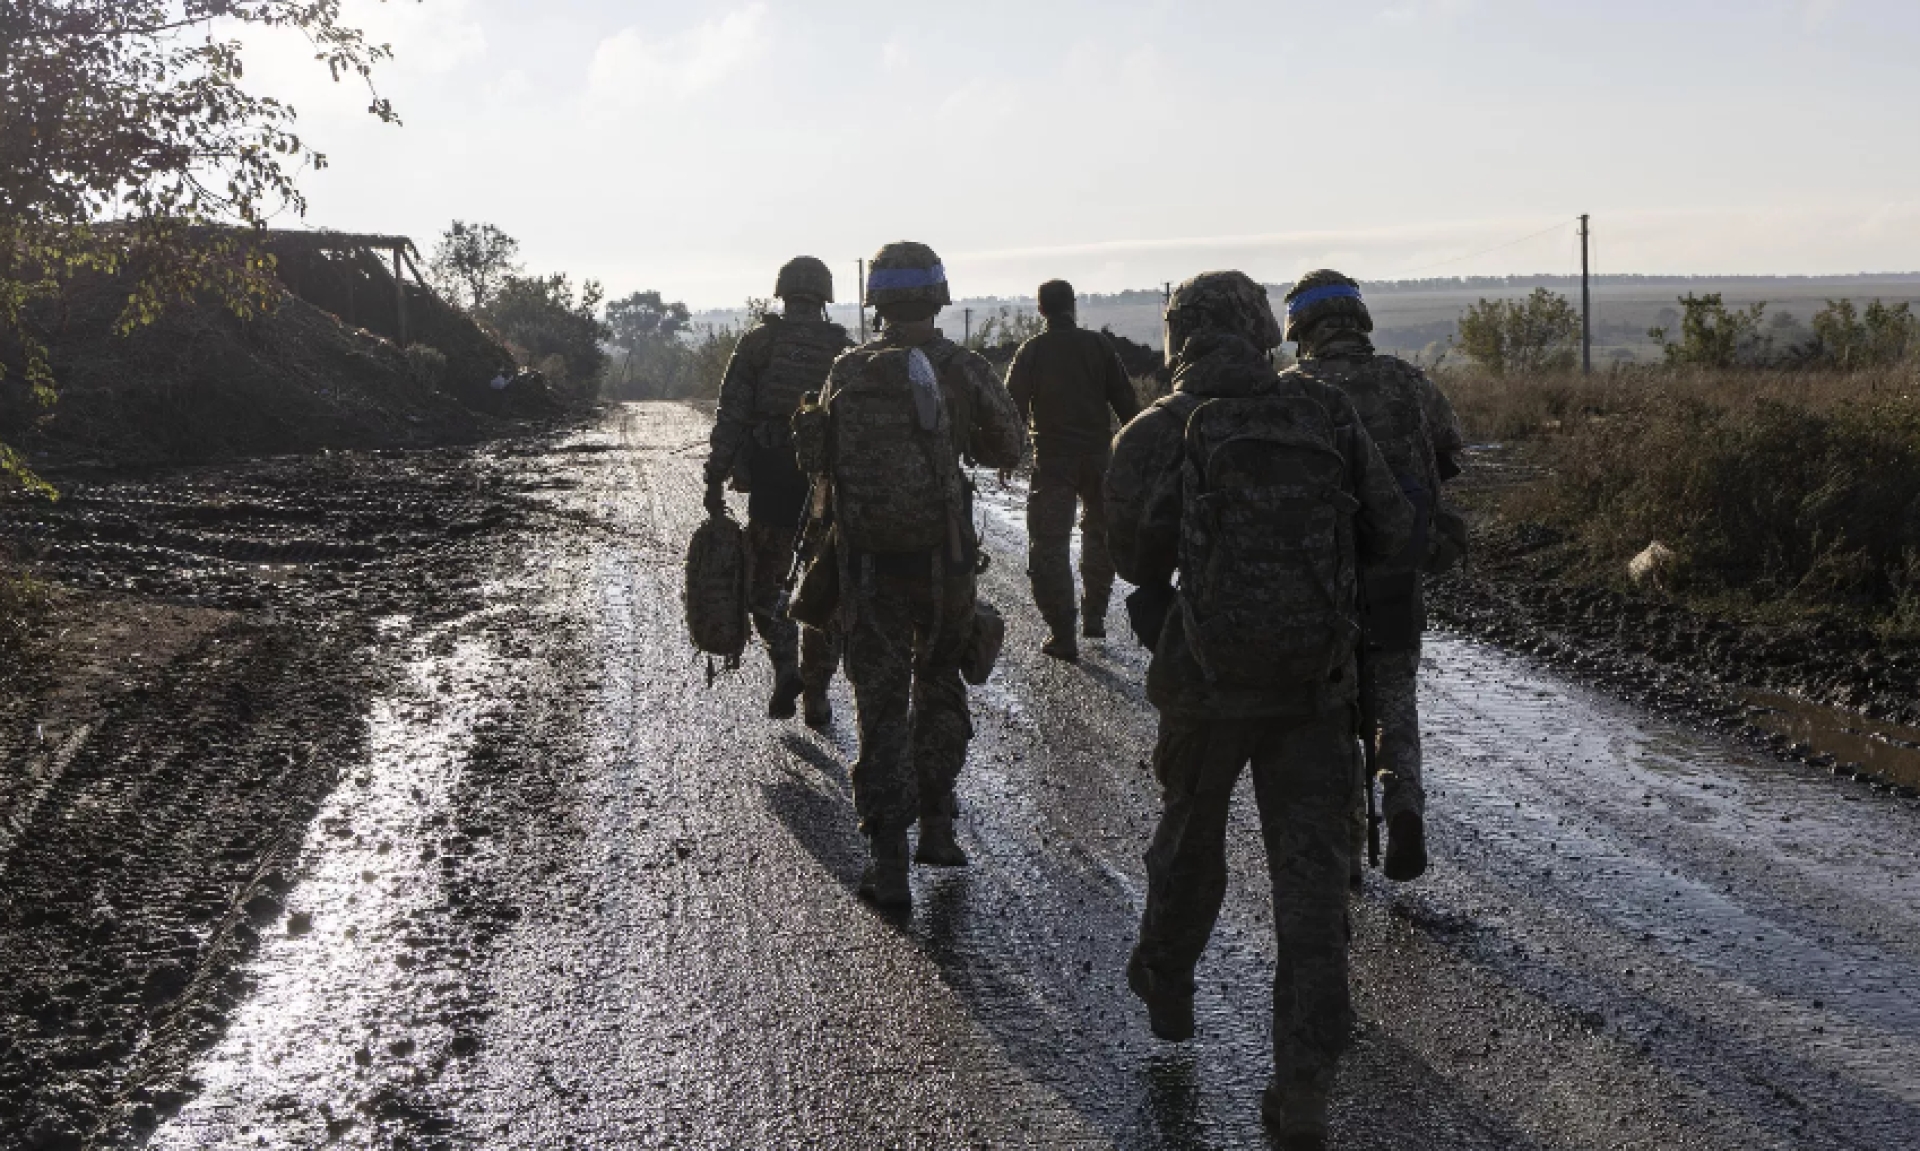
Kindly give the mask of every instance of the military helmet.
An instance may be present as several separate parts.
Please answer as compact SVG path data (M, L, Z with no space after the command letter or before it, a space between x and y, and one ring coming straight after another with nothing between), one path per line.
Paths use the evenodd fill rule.
M893 304L918 303L945 306L952 303L944 269L936 252L924 244L903 241L886 244L874 255L868 270L867 303L879 307Z
M1356 281L1336 271L1323 269L1306 273L1287 294L1285 339L1296 341L1313 327L1329 319L1343 320L1341 327L1363 333L1372 332L1373 324Z
M784 300L796 297L805 297L831 304L834 300L832 274L825 262L811 256L799 256L789 261L780 269L773 295Z
M1170 363L1190 337L1207 331L1238 335L1265 352L1281 345L1283 335L1271 308L1265 288L1240 271L1215 271L1199 274L1173 289L1165 312L1166 354Z

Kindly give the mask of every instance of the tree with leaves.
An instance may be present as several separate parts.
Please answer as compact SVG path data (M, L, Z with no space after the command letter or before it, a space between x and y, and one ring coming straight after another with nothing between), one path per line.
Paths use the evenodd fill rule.
M586 394L595 390L607 359L601 344L611 336L611 330L599 317L604 292L596 281L587 281L577 292L568 276L564 273L547 276L508 276L479 315L522 355L524 363L552 374L548 366L556 363L564 369L558 381Z
M124 276L128 295L117 326L122 335L154 320L170 305L205 296L248 318L278 299L271 262L246 235L281 210L305 211L296 176L327 161L295 132L296 109L246 90L238 24L303 35L335 79L366 83L373 117L397 124L395 109L371 87L372 68L392 54L341 21L339 0L7 0L0 8L0 241L0 382L22 386L40 407L53 403L55 382L44 331L38 321L79 276ZM13 449L0 443L0 480L43 487Z
M1538 288L1521 301L1481 299L1462 314L1457 325L1456 343L1462 351L1494 375L1537 375L1571 370L1577 362L1581 327L1581 316L1565 295Z
M1811 360L1822 365L1847 370L1876 367L1899 363L1920 349L1920 318L1914 315L1908 302L1889 305L1877 300L1870 302L1863 311L1850 300L1828 300L1825 307L1815 314L1811 322L1813 335Z
M1757 302L1745 308L1728 308L1721 293L1689 294L1678 299L1681 310L1679 339L1670 342L1668 326L1657 326L1649 330L1648 336L1661 346L1667 363L1671 366L1695 366L1717 368L1762 365L1771 358L1772 338L1761 329L1766 302Z
M428 270L437 288L457 305L474 313L483 312L509 277L521 274L518 241L493 224L454 221L438 242L430 259Z
M677 339L691 325L691 314L684 302L667 302L659 291L649 290L635 293L607 304L606 321L615 344L630 350L636 350L648 344Z

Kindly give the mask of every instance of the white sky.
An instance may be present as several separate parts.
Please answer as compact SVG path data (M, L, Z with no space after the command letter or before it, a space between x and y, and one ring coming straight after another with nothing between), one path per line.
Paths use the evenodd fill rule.
M309 226L407 232L426 250L451 218L491 221L521 240L529 268L601 279L613 295L653 287L703 308L768 293L778 264L801 252L826 258L851 299L854 261L892 238L922 239L941 251L958 295L1023 294L1055 274L1093 292L1145 287L1214 267L1238 267L1271 282L1328 264L1367 280L1429 275L1565 272L1577 268L1571 217L1593 213L1599 272L1825 273L1920 270L1920 4L1910 0L1326 0L909 3L607 0L346 0L347 14L397 50L377 78L407 122L396 130L365 117L363 94L305 59L304 44L256 36L252 82L294 100L308 139L333 165L308 177ZM1548 234L1475 257L1471 254L1547 229Z

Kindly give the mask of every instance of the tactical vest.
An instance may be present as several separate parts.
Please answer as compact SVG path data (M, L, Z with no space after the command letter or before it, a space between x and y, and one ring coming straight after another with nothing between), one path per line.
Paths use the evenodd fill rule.
M1336 388L1348 396L1370 438L1374 441L1416 513L1415 531L1406 556L1387 567L1416 571L1428 552L1430 526L1441 486L1421 394L1422 379L1417 369L1394 356L1366 356L1337 356L1303 361L1288 371Z
M767 446L787 446L789 422L805 394L820 390L837 357L851 345L844 327L829 321L790 320L770 315L763 320L761 330L768 332L769 344L765 365L759 374L753 416L757 429L756 436Z

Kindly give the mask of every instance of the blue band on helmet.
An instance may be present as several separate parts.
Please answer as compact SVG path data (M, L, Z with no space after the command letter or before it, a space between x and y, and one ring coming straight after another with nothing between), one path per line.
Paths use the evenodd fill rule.
M943 265L936 264L930 268L904 268L874 269L869 273L868 291L923 289L947 283Z
M1345 285L1328 285L1308 290L1286 302L1289 316L1294 315L1304 308L1326 300L1343 298L1362 299L1362 294L1358 288Z

